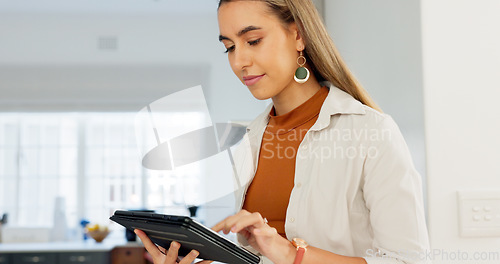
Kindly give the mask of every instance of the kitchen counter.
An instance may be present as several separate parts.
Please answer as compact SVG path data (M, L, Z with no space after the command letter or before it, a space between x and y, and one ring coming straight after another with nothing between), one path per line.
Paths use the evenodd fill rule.
M135 242L127 242L123 240L106 240L100 244L92 240L87 241L75 242L30 243L20 243L0 244L0 264L29 264L33 263L44 264L106 264L113 263L111 264L130 263L123 260L129 260L133 259L134 264L146 263L144 259L144 254L145 250L142 244Z
M35 243L20 243L0 244L0 253L11 253L34 252L76 252L74 251L83 252L103 252L110 251L114 248L118 246L137 247L143 247L143 245L139 243L135 242L127 242L124 240L106 240L101 243L97 243L91 239L87 241L65 242Z

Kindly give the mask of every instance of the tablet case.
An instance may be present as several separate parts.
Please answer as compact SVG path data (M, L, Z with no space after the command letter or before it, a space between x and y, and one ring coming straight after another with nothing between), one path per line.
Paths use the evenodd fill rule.
M110 219L125 227L130 230L139 229L145 232L154 243L168 249L172 241L176 241L180 243L179 256L185 256L193 249L197 250L200 254L198 258L233 264L256 264L260 262L259 257L192 219L186 216L168 215L142 212L117 210Z

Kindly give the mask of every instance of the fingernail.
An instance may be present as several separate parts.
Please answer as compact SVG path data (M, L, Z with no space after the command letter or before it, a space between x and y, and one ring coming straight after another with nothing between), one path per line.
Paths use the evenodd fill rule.
M262 231L259 229L254 229L254 234L260 234Z
M195 250L192 250L190 254L194 257L198 256L199 254L199 252Z
M233 234L236 230L236 226L234 226L231 228L231 232L233 232Z
M174 241L173 242L172 241L170 246L175 249L178 248L178 243Z

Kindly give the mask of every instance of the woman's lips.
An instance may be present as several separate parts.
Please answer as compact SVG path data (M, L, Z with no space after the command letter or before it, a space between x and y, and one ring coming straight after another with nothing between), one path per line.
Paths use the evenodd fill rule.
M244 76L243 79L245 83L246 86L250 86L253 85L259 81L264 75L264 74L260 75L252 75Z

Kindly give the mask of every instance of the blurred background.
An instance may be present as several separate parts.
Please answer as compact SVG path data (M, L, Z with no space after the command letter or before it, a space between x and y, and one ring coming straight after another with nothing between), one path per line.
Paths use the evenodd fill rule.
M134 120L136 113L154 100L201 83L212 122L248 122L264 110L269 101L257 101L232 73L218 35L216 0L76 0L72 1L54 0L0 0L0 216L5 214L1 229L0 264L2 248L11 243L30 242L81 241L83 236L82 221L101 224L115 230L107 240L120 241L123 237L123 230L109 223L108 217L117 209L148 209L170 214L189 214L188 207L198 204L194 198L196 191L180 180L183 176L171 171L150 171L141 166L141 156L137 150ZM395 119L406 139L416 167L423 179L427 219L435 263L500 263L500 231L500 111L496 105L500 94L500 2L495 0L468 1L444 0L373 1L317 0L316 4L334 41L350 68L384 111ZM196 217L209 226L234 212L232 195L199 206ZM195 112L171 112L171 121L182 123L186 116L197 119ZM17 263L6 252L20 252L4 248L5 263ZM203 177L203 170L195 168L189 173L197 177ZM32 253L43 246L35 245Z

